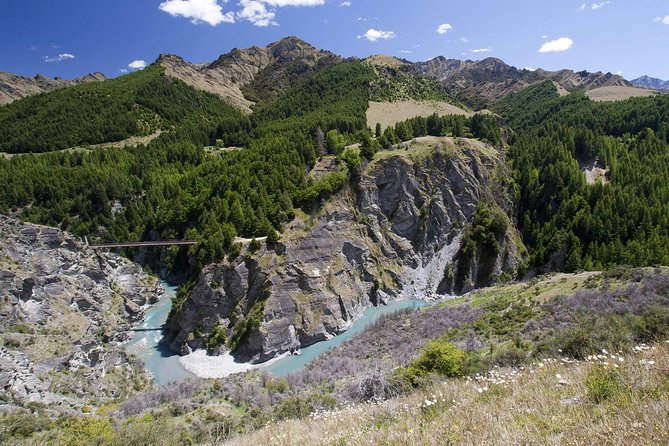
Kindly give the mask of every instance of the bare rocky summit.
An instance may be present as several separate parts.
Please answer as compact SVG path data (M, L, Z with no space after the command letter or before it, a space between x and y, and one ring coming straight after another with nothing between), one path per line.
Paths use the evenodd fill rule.
M10 103L16 100L37 94L43 93L83 83L104 81L107 78L101 73L97 72L72 80L65 80L57 77L53 79L38 74L34 77L27 77L5 72L0 72L0 106Z
M289 88L300 77L325 67L334 65L342 59L330 52L317 49L311 45L295 37L288 37L262 48L256 46L246 49L235 49L211 62L202 64L192 64L178 56L167 54L162 54L156 62L165 68L167 75L181 80L194 87L217 95L229 103L249 113L255 101L261 99L268 99ZM256 87L249 91L248 86Z
M576 72L570 70L548 71L540 69L532 71L511 66L496 58L488 58L478 61L450 59L440 56L425 62L419 62L414 65L414 70L428 78L445 83L452 94L458 98L480 108L484 108L501 99L510 93L518 91L532 84L546 80L553 80L559 88L569 92L579 89L590 90L602 87L615 86L631 87L630 83L620 76L610 73L580 71Z
M669 91L669 81L663 80L657 78L653 78L645 75L631 81L630 80L631 84L637 87L646 89L662 91Z

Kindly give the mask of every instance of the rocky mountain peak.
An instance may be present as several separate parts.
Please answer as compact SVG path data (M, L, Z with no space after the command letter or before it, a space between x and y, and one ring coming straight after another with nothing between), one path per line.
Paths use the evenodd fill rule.
M637 87L655 90L665 91L669 91L669 81L667 81L645 75L631 81L631 84Z

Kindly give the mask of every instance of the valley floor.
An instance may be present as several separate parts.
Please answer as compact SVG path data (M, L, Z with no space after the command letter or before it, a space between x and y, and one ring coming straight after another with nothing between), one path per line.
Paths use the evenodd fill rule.
M629 356L605 351L595 353L582 362L559 358L549 359L516 369L494 369L486 375L435 383L430 387L410 395L383 402L348 406L338 410L316 413L304 420L292 420L270 425L252 434L234 439L228 445L245 445L434 445L467 444L475 445L516 444L548 445L597 444L629 445L634 444L669 444L669 340L654 346L638 345Z

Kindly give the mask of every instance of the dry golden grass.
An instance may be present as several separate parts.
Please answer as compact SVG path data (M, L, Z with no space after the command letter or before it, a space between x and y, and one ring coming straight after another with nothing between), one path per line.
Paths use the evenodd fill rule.
M431 388L383 403L347 407L339 411L316 414L305 420L293 420L270 425L257 432L231 440L230 445L279 445L443 445L454 444L477 445L569 445L592 444L628 445L645 444L669 444L669 343L665 342L621 358L618 354L600 353L598 358L582 362L550 360L517 370L498 370L485 378L463 379L434 384ZM615 368L621 378L619 390L600 404L588 397L586 377L593 367Z
M381 124L382 130L395 124L418 116L427 117L435 113L442 115L459 115L470 116L473 114L447 102L437 101L428 101L405 100L394 102L370 102L367 112L367 123L373 129L377 122Z
M597 102L612 101L617 101L624 100L635 97L640 97L653 96L658 93L655 91L636 87L614 86L610 86L606 87L601 87L586 92L586 96L592 100Z

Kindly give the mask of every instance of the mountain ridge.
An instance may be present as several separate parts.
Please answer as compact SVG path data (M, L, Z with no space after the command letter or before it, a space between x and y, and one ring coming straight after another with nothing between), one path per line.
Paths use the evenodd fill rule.
M254 46L243 49L235 48L211 61L200 63L193 63L176 54L161 53L154 63L163 67L167 76L180 80L193 87L216 95L230 104L248 113L252 112L255 103L269 101L298 81L309 74L342 62L346 59L330 51L318 48L295 36L288 36L264 47ZM503 98L508 94L544 80L553 80L561 91L570 92L579 89L591 90L603 87L637 87L617 74L563 69L557 71L520 69L510 65L498 58L490 57L480 60L449 59L442 55L426 61L413 62L388 55L377 54L361 59L369 65L383 65L442 83L450 94L473 108L483 109ZM85 82L106 80L102 73L93 73L68 82L57 78L52 80L39 75L31 78L0 72L0 105L32 95Z
M564 69L556 71L519 69L507 64L499 58L490 57L479 61L452 59L448 59L442 55L424 62L416 62L413 66L416 72L428 78L445 83L452 94L469 105L478 108L484 108L500 100L510 93L519 91L528 86L546 80L551 80L569 93L577 89L593 90L597 88L613 86L620 86L631 87L630 83L620 76L609 73L581 71L577 72L569 69Z
M67 80L57 77L51 78L38 74L33 77L28 77L6 72L0 71L0 106L8 104L16 100L22 99L26 97L84 83L93 82L100 82L107 79L103 73L99 72L94 72L71 80Z
M272 43L264 47L253 46L246 49L233 48L230 52L221 55L213 61L201 64L191 64L179 56L162 54L156 62L165 68L167 75L181 80L192 86L217 95L231 104L247 112L251 112L253 104L261 100L271 99L289 87L291 83L301 77L319 69L340 62L341 58L328 51L320 50L297 37L291 36ZM249 100L249 96L256 100Z
M664 80L657 78L655 78L645 75L631 81L629 82L634 86L642 88L646 88L654 90L665 91L669 91L669 81Z

